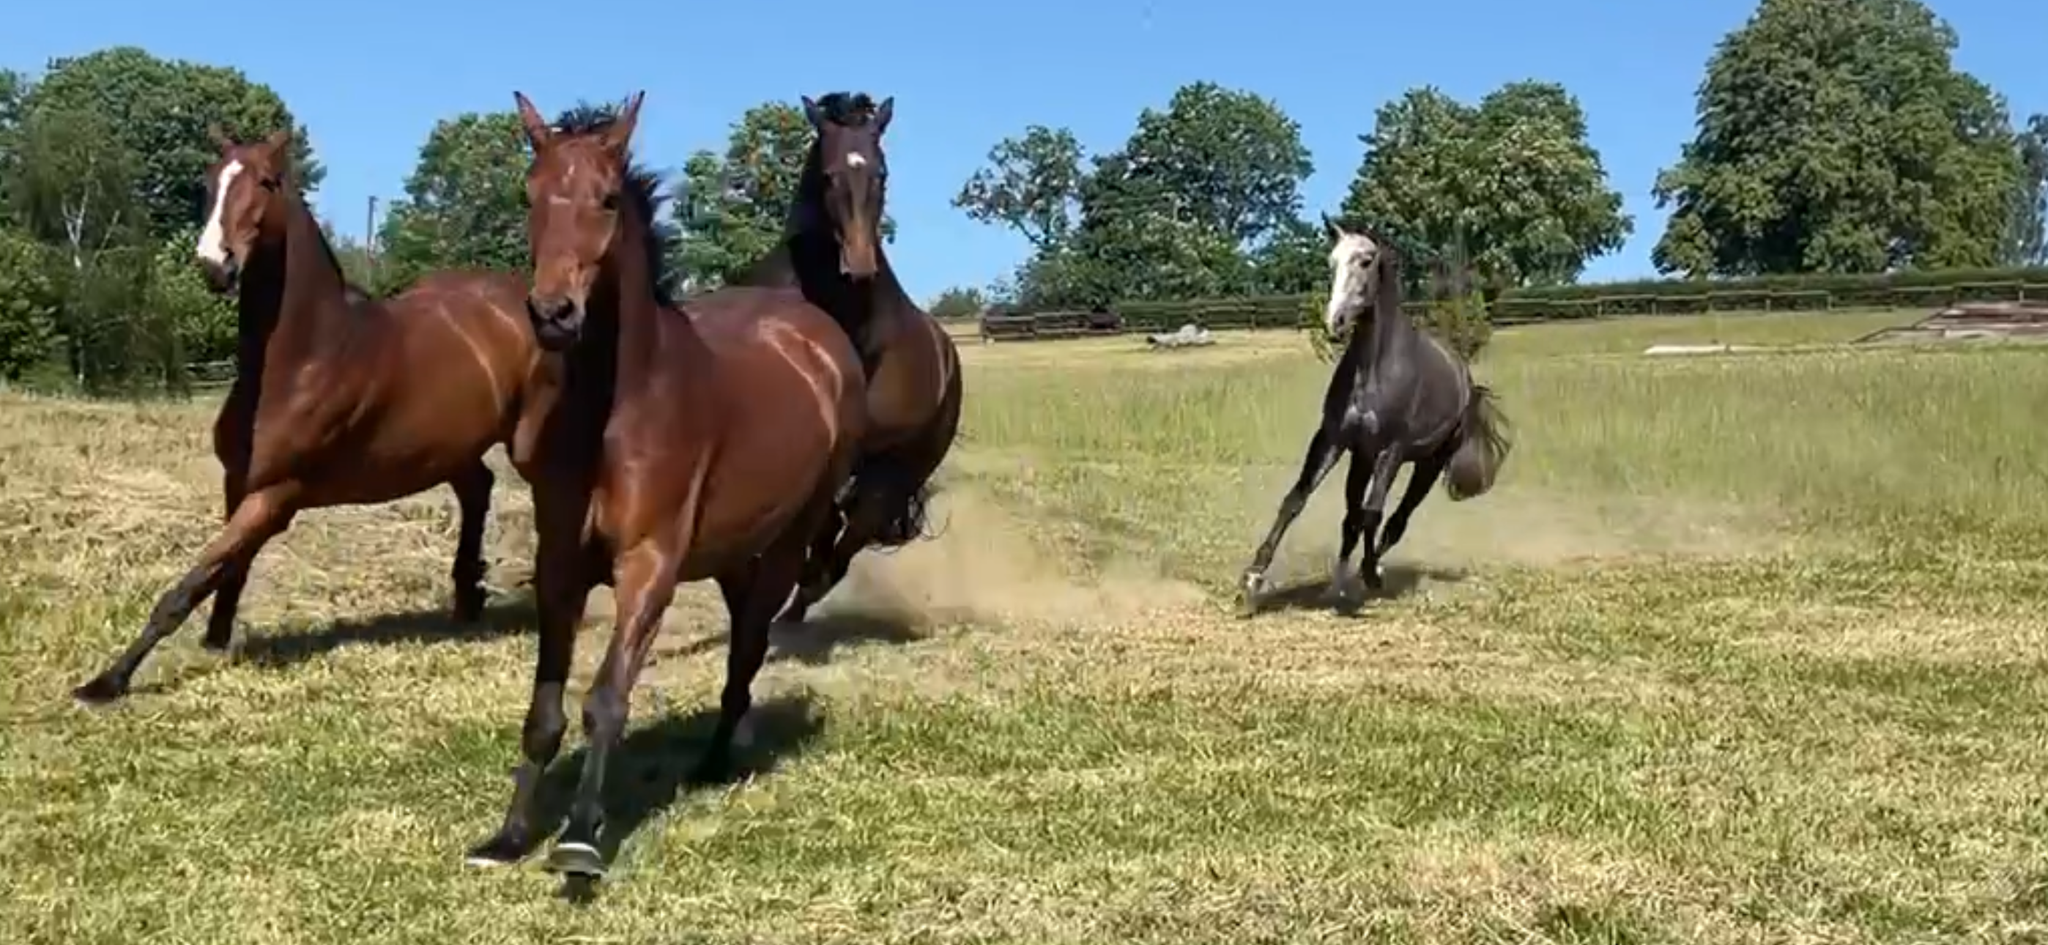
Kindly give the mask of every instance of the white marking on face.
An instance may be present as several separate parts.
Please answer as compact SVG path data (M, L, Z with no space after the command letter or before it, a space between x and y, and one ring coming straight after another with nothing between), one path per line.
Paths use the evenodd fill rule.
M245 167L237 160L230 160L219 172L212 208L199 238L196 251L200 258L217 265L223 264L228 260L223 219L225 202L233 182Z
M1372 281L1373 268L1377 255L1377 245L1364 234L1343 233L1330 250L1328 259L1332 274L1332 283L1326 309L1326 327L1331 334L1341 333L1364 307L1371 303L1368 294L1373 290Z
M848 168L853 169L858 169L866 166L867 161L863 156L858 153L848 153L845 158L845 163Z

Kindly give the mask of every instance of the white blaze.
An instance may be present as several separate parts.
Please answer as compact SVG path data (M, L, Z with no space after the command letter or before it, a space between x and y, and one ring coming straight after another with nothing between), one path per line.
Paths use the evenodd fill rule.
M1367 269L1375 259L1377 248L1371 239L1361 234L1345 233L1336 242L1329 254L1329 262L1332 272L1332 284L1326 310L1326 328L1333 333L1342 331L1364 300L1356 297L1363 293Z
M223 221L224 205L232 183L244 168L238 160L230 160L221 170L217 181L213 203L207 220L198 240L197 253L200 258L217 265L224 264L227 259Z
M865 158L861 155L857 153L848 153L845 158L845 163L848 168L857 169L864 167L867 163Z

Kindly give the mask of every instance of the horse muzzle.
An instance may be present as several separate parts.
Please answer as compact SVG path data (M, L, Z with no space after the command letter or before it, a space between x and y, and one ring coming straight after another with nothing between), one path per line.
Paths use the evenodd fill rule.
M527 303L528 314L538 343L545 350L559 353L579 341L585 317L583 307L570 299L562 297L541 297L529 296Z
M214 293L227 294L236 291L239 285L240 265L231 253L219 262L205 259L201 259L201 265L207 285Z

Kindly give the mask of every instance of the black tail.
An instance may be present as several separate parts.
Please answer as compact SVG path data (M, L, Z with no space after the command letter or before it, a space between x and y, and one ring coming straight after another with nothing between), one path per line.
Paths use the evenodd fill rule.
M869 542L868 547L879 548L898 548L920 538L938 536L925 534L928 521L928 509L934 490L930 482L923 483L907 497L898 513L891 518L883 529Z
M1450 500L1457 501L1478 497L1490 490L1512 447L1507 430L1507 419L1498 407L1493 392L1485 385L1473 383L1471 398L1458 434L1459 441L1446 469L1445 488Z

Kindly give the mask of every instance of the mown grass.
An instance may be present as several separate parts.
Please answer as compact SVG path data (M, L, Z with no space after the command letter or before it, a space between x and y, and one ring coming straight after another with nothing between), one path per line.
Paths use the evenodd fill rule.
M539 869L479 873L459 867L459 851L494 826L516 745L533 650L518 589L531 545L524 488L502 479L491 537L501 604L489 627L459 633L440 619L455 516L445 493L380 508L312 512L257 564L241 653L226 664L201 655L190 629L149 665L132 700L107 712L72 708L64 693L126 640L218 515L203 405L136 406L0 399L0 548L13 570L0 599L0 834L9 840L0 926L23 942L1327 942L2026 941L2048 936L2044 638L2044 441L2032 409L2048 395L2048 354L2028 349L1839 351L1669 360L1622 358L1640 342L1577 327L1582 356L1539 333L1503 334L1479 367L1516 422L1516 449L1496 493L1466 504L1431 497L1392 562L1406 593L1340 619L1300 592L1251 622L1229 617L1222 595L1292 475L1326 371L1289 335L1231 336L1204 352L1151 353L1137 339L969 348L969 415L938 515L942 538L864 567L834 617L778 637L751 780L709 789L680 782L705 734L724 655L710 594L689 595L641 692L614 809L631 836L596 903L572 904ZM1298 523L1285 557L1294 575L1320 577L1337 518L1327 495ZM1750 335L1808 343L1863 333L1780 318L1743 323ZM585 670L605 631L600 599L581 656Z

